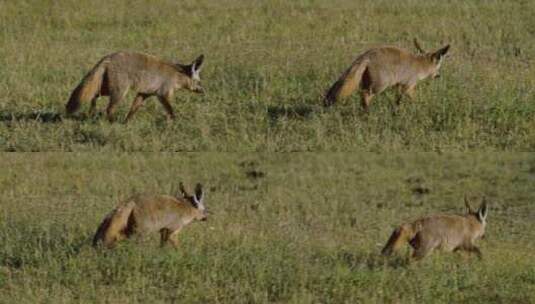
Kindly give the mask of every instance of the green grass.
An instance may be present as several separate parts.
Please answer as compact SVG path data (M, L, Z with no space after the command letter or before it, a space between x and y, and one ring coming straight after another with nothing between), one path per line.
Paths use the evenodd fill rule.
M106 302L257 303L533 303L535 299L535 251L534 208L535 157L531 154L416 154L394 155L319 153L309 154L138 154L41 153L37 154L4 154L0 159L0 249L0 303L68 302L99 303ZM206 204L211 213L209 221L192 224L182 231L180 249L158 248L158 235L148 239L125 241L113 250L94 250L90 245L92 235L102 218L122 199L137 191L173 194L180 180L189 185L201 180L207 189ZM458 254L437 253L418 263L406 264L407 249L395 258L383 259L378 253L394 227L405 221L433 212L463 213L463 197L465 193L475 197L486 195L490 204L486 239L478 242L484 255L483 260Z
M510 152L535 149L535 71L532 67L535 54L535 1L380 1L324 0L264 1L253 0L47 1L0 1L0 151L39 151L76 153L0 154L0 303L104 303L108 302L185 303L535 303L535 211L535 155ZM188 62L204 52L203 85L208 93L203 96L178 91L173 104L178 119L168 123L158 102L151 98L128 125L108 123L103 117L86 118L87 104L73 117L65 117L64 106L72 90L102 56L120 50L134 50ZM329 109L321 107L321 95L360 52L377 45L392 44L413 50L412 39L418 36L424 48L435 49L449 42L452 46L439 79L418 85L416 99L393 111L394 94L387 92L373 100L369 115L362 112L357 94ZM206 203L211 212L208 222L192 224L182 231L180 249L158 248L158 236L126 241L113 250L94 250L90 245L92 236L105 214L134 192L175 193L180 180L191 186L200 180L207 188ZM395 225L432 212L463 213L463 195L486 196L490 203L487 237L478 243L485 257L482 261L459 254L435 254L418 263L407 263L408 250L386 260L378 254ZM242 152L182 154L154 153L123 153L134 151L171 151ZM120 105L117 117L122 121L134 96L130 93ZM277 154L272 151L315 151L320 153ZM107 99L99 100L99 110L105 110ZM389 154L371 154L358 151L381 151ZM412 151L439 151L435 155Z
M348 0L256 1L235 0L213 1L108 1L2 1L0 8L0 149L11 151L339 151L371 150L406 151L530 150L535 148L534 55L535 2L529 1L352 1ZM141 109L129 125L109 124L103 119L65 118L63 109L70 93L86 72L105 54L126 49L145 52L169 59L192 60L202 52L207 56L202 76L208 95L201 97L181 91L173 104L179 118L171 124L165 123L163 110L155 99ZM405 102L395 116L392 110L393 94L384 94L374 100L369 115L363 115L356 95L326 111L320 104L321 95L360 52L374 45L392 44L412 49L412 37L419 37L425 48L432 49L447 43L452 44L451 53L444 64L441 79L420 84L415 102ZM133 97L131 93L120 105L119 118L124 117ZM108 100L103 99L98 103L102 111Z

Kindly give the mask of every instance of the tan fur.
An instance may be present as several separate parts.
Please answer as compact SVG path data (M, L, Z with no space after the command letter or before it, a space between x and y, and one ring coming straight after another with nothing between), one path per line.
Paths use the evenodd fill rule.
M400 89L400 94L396 102L399 103L403 94L412 98L414 93L414 89L418 81L431 77L436 78L441 64L442 58L448 51L449 45L433 53L427 53L419 55L415 55L403 49L391 46L385 46L371 49L358 56L352 64L329 89L326 94L324 100L324 105L329 106L333 104L338 100L347 97L359 87L362 100L362 107L367 110L373 96L380 93L390 87L396 87ZM415 40L415 46L421 50L418 44Z
M199 206L194 199L196 194L199 198L198 192L191 196L185 192L183 197L177 197L166 195L161 195L139 194L131 197L122 203L108 215L104 219L98 228L93 239L93 245L97 246L101 241L105 247L112 248L116 242L124 239L136 234L146 234L155 232L159 232L161 236L161 245L168 243L174 246L178 245L177 236L181 229L190 223L195 220L207 220L206 211L201 197Z
M478 211L474 212L469 209L467 213L463 215L459 215L439 214L423 217L412 222L404 224L394 230L382 251L382 255L390 255L394 252L399 250L404 244L408 243L414 249L412 257L416 259L421 259L436 249L441 249L448 252L460 250L476 253L478 257L482 257L480 250L474 243L477 239L481 238L484 234L486 223L486 216L487 208L484 202Z
M189 65L185 65L175 62L168 62L147 54L128 52L118 52L106 56L100 60L73 91L66 106L66 112L72 113L79 109L81 103L91 101L90 114L94 114L97 98L101 96L109 96L110 100L107 109L108 120L112 121L116 106L124 97L130 89L135 91L136 95L125 121L129 120L142 105L145 99L151 96L157 96L170 119L175 117L170 103L175 89L186 89L198 93L204 93L203 89L198 78L198 72L201 68L204 57L202 55ZM192 72L195 68L197 73Z

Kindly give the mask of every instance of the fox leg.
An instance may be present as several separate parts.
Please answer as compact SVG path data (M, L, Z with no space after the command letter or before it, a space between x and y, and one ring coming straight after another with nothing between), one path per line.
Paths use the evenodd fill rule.
M164 108L167 114L168 119L174 119L175 117L172 106L171 105L169 101L171 100L172 94L170 93L163 96L159 96L158 98L160 102Z
M135 98L130 109L130 110L125 118L124 122L127 123L142 105L147 96L143 94L138 94Z
M402 87L398 87L397 97L395 103L398 107L399 106L401 105L401 101L403 97L403 89Z
M480 250L477 246L473 245L469 245L462 248L468 252L475 253L479 259L482 259L482 254Z
M411 84L413 85L406 85L402 86L402 93L398 99L398 106L400 101L403 95L407 96L411 101L414 100L415 94L415 84Z
M105 76L105 80L102 83L100 90L100 91L91 101L90 108L88 114L90 116L94 116L96 113L96 106L98 97L109 96L109 91L108 84Z
M415 85L411 86L409 86L405 91L405 95L406 95L412 100L414 100L415 96Z
M113 114L114 114L116 110L116 106L119 101L119 99L117 99L113 98L113 94L111 97L110 95L110 100L108 106L106 110L106 114L108 119L110 123L114 121Z
M414 250L412 256L413 260L419 260L431 253L434 248L434 244L433 246L429 241L430 240L426 240L424 235L420 232L418 233L417 233L413 239L411 239L409 243Z
M169 229L165 228L164 228L160 230L160 238L161 236L160 246L163 247L169 240L170 233L171 233Z
M417 248L413 251L412 258L412 259L417 260L419 260L430 254L432 252L433 248L428 246L422 246Z
M398 85L398 95L396 101L396 105L400 106L402 100L404 96L406 96L411 100L415 99L414 98L415 92L415 85Z
M113 116L116 110L116 107L122 98L114 94L113 93L110 97L110 99L106 112L109 122L113 122L114 121L114 117Z
M368 91L362 91L361 94L361 103L364 110L364 111L368 112L368 109L372 99L374 96L374 94Z
M176 248L179 246L178 235L181 229L180 228L176 230L171 232L170 233L168 240L171 245Z
M117 104L123 99L126 94L128 90L128 86L122 86L117 89L111 91L109 97L109 103L106 111L107 113L107 117L110 122L114 122L114 118L113 115L116 109Z
M88 116L92 117L93 116L95 115L96 109L96 101L98 97L94 97L91 101L90 106L90 108L88 112Z

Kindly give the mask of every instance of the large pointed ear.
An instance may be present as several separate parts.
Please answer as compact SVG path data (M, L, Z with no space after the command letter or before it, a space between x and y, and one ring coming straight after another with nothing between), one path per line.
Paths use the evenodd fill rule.
M185 188L183 183L181 181L179 184L179 190L182 196L185 197L189 197L189 195Z
M192 72L194 73L198 73L201 71L203 62L204 60L204 55L202 54L196 59L195 59L191 65L192 67Z
M474 211L470 205L467 195L465 194L464 198L465 206L467 209L467 213L474 213Z
M478 220L483 223L484 221L485 223L486 219L488 213L488 209L487 205L486 198L484 198L482 203L477 212Z
M415 47L420 54L426 54L426 53L425 49L424 51L420 44L417 38L414 38L413 41Z
M443 59L441 58L446 55L450 47L450 45L446 45L446 46L438 50L432 54L432 57L437 60Z
M202 189L202 185L199 183L198 182L195 188L195 192L193 196L193 200L195 203L197 208L200 206L198 205L203 205L203 198L204 194Z

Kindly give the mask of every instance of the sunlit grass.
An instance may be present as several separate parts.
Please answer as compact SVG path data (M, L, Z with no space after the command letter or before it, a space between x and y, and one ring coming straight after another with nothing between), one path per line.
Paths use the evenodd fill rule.
M99 1L41 1L37 3L6 1L0 4L0 129L0 149L5 150L28 151L118 151L224 151L389 150L528 150L535 147L534 103L533 34L532 2L398 1L240 1ZM70 93L88 70L105 54L126 49L150 53L161 57L189 62L202 52L207 56L202 76L208 94L202 97L184 92L178 93L173 104L179 118L170 125L165 122L163 110L156 100L148 101L129 125L110 125L103 119L82 119L88 105L74 118L64 117L64 106ZM374 100L369 116L362 113L358 96L354 96L330 109L324 110L320 102L322 94L359 53L374 45L392 44L411 49L413 37L418 37L426 49L433 49L447 43L452 45L450 55L444 63L441 79L420 84L415 102L405 102L394 116L392 106L393 94L384 94ZM133 98L131 93L120 105L118 117L122 121ZM98 108L105 109L108 100L102 98Z
M149 154L109 155L40 153L35 155L4 154L0 159L3 170L0 183L0 302L12 303L59 302L111 302L252 303L382 303L386 302L417 303L529 303L535 301L533 206L535 161L531 155L513 154L430 154L402 155L346 154L201 154L185 155ZM206 204L210 212L209 221L190 224L180 235L180 249L159 248L158 236L122 242L113 250L95 250L90 245L92 236L103 217L115 204L135 192L174 193L180 180L189 185L201 181L207 190ZM463 197L465 193L477 197L486 195L490 205L486 239L478 242L484 255L483 261L461 254L436 253L418 263L407 263L408 249L395 257L384 259L378 253L394 227L407 220L433 212L459 213L464 211Z

